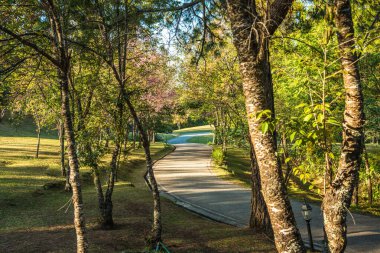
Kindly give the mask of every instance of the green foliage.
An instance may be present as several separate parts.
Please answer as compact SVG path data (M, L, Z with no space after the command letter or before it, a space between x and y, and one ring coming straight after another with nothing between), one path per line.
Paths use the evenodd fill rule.
M214 147L212 153L212 157L213 161L217 166L221 166L223 165L225 161L224 162L225 157L224 153L221 147L215 146Z

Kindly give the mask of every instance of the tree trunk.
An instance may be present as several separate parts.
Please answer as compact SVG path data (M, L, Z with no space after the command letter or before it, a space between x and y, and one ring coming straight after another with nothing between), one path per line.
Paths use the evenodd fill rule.
M72 119L70 109L69 97L68 76L68 72L64 73L60 71L61 86L62 92L62 106L61 108L62 116L64 119L64 124L66 141L68 145L68 154L70 169L70 182L72 190L72 200L74 211L74 226L76 231L77 241L77 252L86 252L88 247L86 235L85 218L84 216L83 205L81 186L79 175L79 163L76 152L76 145L74 136Z
M288 186L288 184L290 177L292 173L292 166L290 165L290 161L287 161L288 157L289 159L289 154L288 152L286 136L285 131L283 132L281 139L281 144L283 148L283 155L282 153L283 158L283 162L286 168L285 174L284 177L284 181L286 186Z
M152 235L150 239L151 247L156 247L157 243L161 241L162 226L161 221L161 210L160 197L157 183L154 174L152 160L150 152L150 145L147 134L143 127L135 110L130 100L125 96L124 96L128 107L131 114L135 122L137 129L139 130L145 154L148 177L152 188L153 202L153 222L151 231Z
M352 202L355 206L358 206L359 204L359 179L357 179L354 187Z
M66 176L65 161L65 151L64 134L65 136L64 129L64 124L62 120L60 120L59 127L59 132L60 150L60 160L61 170L62 176Z
M100 212L99 222L103 228L104 220L104 198L102 186L100 178L99 168L96 166L94 166L93 169L93 180L96 191L97 192L98 204L99 214Z
M115 179L116 181L117 161L119 156L120 150L120 143L116 142L114 151L113 152L111 162L111 169L108 180L107 186L107 190L105 195L104 204L104 219L102 227L108 229L112 229L114 225L113 218L113 209L112 196L114 187Z
M302 239L296 225L296 223L283 180L281 169L276 156L276 148L274 134L269 131L266 133L261 132L261 124L265 119L257 119L255 115L265 110L270 110L273 114L273 88L271 82L271 74L269 68L268 56L269 38L267 31L271 34L276 30L271 22L275 21L277 26L281 23L291 5L285 1L275 1L270 8L273 19L265 28L261 23L267 23L256 19L260 17L256 11L256 7L254 2L244 0L234 1L230 0L227 7L233 34L234 44L238 52L240 71L243 81L243 92L244 92L248 123L251 141L256 155L256 159L260 174L262 189L262 193L267 206L269 215L273 230L276 248L280 252L303 252L305 251Z
M251 174L252 184L251 210L250 221L250 228L253 228L255 231L264 233L273 238L273 230L272 230L269 216L267 208L261 190L261 185L259 169L257 165L255 153L249 136L250 148L250 153L252 176Z
M66 178L65 186L65 190L66 192L70 192L72 190L70 182L70 169L69 162L67 162L66 170L65 174L66 174L65 180Z
M368 154L364 143L363 149L365 165L365 168L367 177L366 181L368 198L368 203L371 207L373 203L373 190L372 181L372 177L370 169L370 165L368 157Z
M127 148L129 139L129 124L127 124L126 131L125 135L124 142L123 152L127 152Z
M37 140L36 151L35 158L39 158L40 143L41 127L39 122L37 119Z
M345 91L345 106L343 124L343 138L339 166L336 174L331 186L327 191L322 204L324 219L324 225L327 237L330 252L344 252L347 241L346 235L347 231L346 218L352 195L360 166L360 158L363 147L363 126L364 122L363 103L363 99L359 71L357 63L358 58L355 53L354 31L350 4L349 0L335 0L335 23L337 28L337 32L343 75L343 79Z
M132 143L133 149L136 149L136 128L134 120L132 122L132 135L133 145Z

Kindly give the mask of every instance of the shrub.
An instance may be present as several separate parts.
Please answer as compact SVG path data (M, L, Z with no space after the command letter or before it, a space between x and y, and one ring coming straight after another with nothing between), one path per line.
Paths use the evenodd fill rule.
M216 165L221 166L224 164L224 157L225 159L223 151L221 147L214 147L212 153L212 155L213 161Z

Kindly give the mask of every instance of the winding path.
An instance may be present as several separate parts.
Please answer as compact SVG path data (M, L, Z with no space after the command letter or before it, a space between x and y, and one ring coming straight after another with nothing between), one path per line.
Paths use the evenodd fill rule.
M189 135L183 135L170 140L169 143L176 145L176 150L155 164L155 174L160 187L161 193L178 204L192 211L214 220L241 227L248 226L249 222L250 206L250 189L219 178L211 171L211 147L206 145L201 144L185 143L189 139L197 134L191 134ZM350 253L367 252L380 253L380 218L365 216L366 215L353 214L354 219L356 224L353 224L352 218L348 216L348 245L346 251ZM311 224L312 228L313 238L317 247L322 245L323 235L322 225L323 223L320 207L316 205L312 205L313 213ZM300 231L305 242L308 242L307 232L305 223L300 212L302 203L292 200L292 206ZM208 133L201 133L202 136Z

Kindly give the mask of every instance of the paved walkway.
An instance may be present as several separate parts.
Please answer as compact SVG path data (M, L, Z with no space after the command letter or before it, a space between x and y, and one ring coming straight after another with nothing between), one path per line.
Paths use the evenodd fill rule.
M184 143L189 138L195 135L187 137L182 136L171 140L168 142L176 145L176 150L155 164L155 175L160 186L161 192L178 204L186 208L202 215L218 221L241 227L247 226L249 222L250 202L250 189L241 186L228 181L223 180L215 175L210 168L211 158L211 147L201 144L196 144ZM380 218L376 218L362 215L354 214L356 225L353 224L351 217L348 217L348 246L345 252L376 252L380 253ZM316 243L321 244L323 237L322 223L323 224L320 207L316 205L312 205L313 211L313 217L311 222L313 237ZM292 206L300 231L305 242L308 242L307 235L306 225L301 214L301 203L297 201L292 201Z

